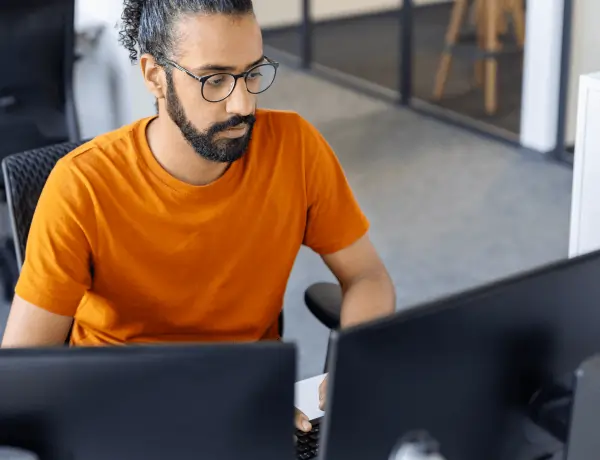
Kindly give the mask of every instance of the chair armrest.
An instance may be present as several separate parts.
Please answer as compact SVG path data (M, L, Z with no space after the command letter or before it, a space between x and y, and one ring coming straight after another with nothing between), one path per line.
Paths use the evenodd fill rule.
M311 285L305 292L305 304L315 317L324 325L330 329L335 329L339 328L342 302L342 291L340 285L333 283L322 282Z

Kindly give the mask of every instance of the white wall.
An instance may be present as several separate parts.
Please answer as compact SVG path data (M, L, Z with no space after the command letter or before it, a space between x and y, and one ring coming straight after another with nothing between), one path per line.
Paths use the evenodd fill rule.
M600 16L600 0L578 0L574 1L572 42L567 117L566 142L573 145L576 136L578 91L579 77L585 74L600 71L600 32L598 28L598 20Z
M589 252L600 248L600 185L600 120L600 73L597 73L581 77L579 87L575 161L574 165L570 240L569 253L571 257Z
M558 110L558 98L559 90L563 8L564 0L528 0L526 27L527 33L525 46L523 88L521 119L521 145L542 152L548 152L554 149L556 142Z
M558 90L561 52L563 0L528 0L527 35L524 76L521 139L524 146L542 151L552 150L555 146L558 106ZM600 71L600 33L598 29L598 18L600 18L600 0L575 0L573 4L572 34L566 127L565 139L567 144L574 144L577 128L577 113L579 76Z
M311 7L312 19L317 20L325 20L394 9L402 5L402 0L312 0ZM259 22L264 28L284 26L301 22L302 6L302 0L254 0L255 11ZM443 3L454 0L413 0L415 6L437 3Z
M116 26L122 13L123 0L76 0L76 28L81 29L89 25L103 24L106 28L95 48L88 51L77 65L75 76L75 93L83 138L87 138L112 130L154 113L154 99L145 88L139 67L130 64L127 51L118 44L118 30Z

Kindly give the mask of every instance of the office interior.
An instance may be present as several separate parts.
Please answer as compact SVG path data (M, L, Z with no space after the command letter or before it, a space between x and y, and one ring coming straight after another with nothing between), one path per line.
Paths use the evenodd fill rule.
M372 226L371 235L396 285L399 312L418 303L461 291L567 258L572 221L573 170L568 161L557 161L556 152L576 147L579 75L599 70L594 23L595 0L577 1L572 10L567 79L562 78L564 9L569 0L529 0L522 5L525 18L525 46L498 60L499 103L495 115L485 114L484 90L470 86L476 73L471 57L455 56L446 91L440 102L431 101L431 92L454 2L414 1L413 104L414 110L399 103L401 17L396 3L385 0L314 1L314 65L304 70L299 63L301 2L294 0L255 0L256 15L264 30L266 50L283 63L276 84L258 100L263 107L298 111L321 131L337 153L351 185ZM121 11L121 0L76 0L73 93L80 139L90 138L154 113L154 102L143 85L139 70L129 63L127 54L117 43L116 25ZM330 332L307 311L302 296L308 284L334 280L317 256L304 248L299 254L285 296L286 330L285 339L299 344L298 380L321 374ZM11 230L5 206L2 215L3 236L10 239ZM506 41L512 46L515 37L511 18L507 18ZM8 300L0 308L4 319L10 310ZM467 36L472 18L464 20ZM430 108L428 104L442 106L442 112ZM12 134L5 128L2 137Z
M497 106L487 111L484 102L484 82L477 73L475 61L477 54L485 52L482 40L487 11L483 11L484 2L458 2L421 0L415 2L412 27L414 31L412 68L414 97L517 135L520 129L520 120L523 44L518 44L514 26L512 5L505 1L501 6L504 12L500 17L504 21L496 34L504 52L499 57L497 76L501 96ZM402 44L402 11L397 2L380 1L382 7L348 17L320 19L316 1L313 18L314 62L392 91L398 90L399 75L402 71L400 59ZM266 43L285 52L299 56L302 39L298 25L292 24L266 30ZM445 49L453 11L456 6L461 17L456 38L457 47L453 51L451 69L446 72L442 71L442 53ZM436 89L436 77L439 72L446 73L444 89ZM521 23L524 17L524 4L516 5Z
M402 92L409 92L412 105L435 116L536 152L550 153L559 160L572 164L575 137L578 76L598 68L597 56L593 53L596 37L593 24L597 6L594 1L573 1L499 0L493 11L485 7L487 3L476 0L408 0L411 9L404 8L404 3L393 0L377 0L346 2L322 2L295 0L284 2L288 8L272 7L272 2L265 0L259 10L265 19L265 43L298 65L308 65L315 71L369 94L376 94L387 100L403 100ZM493 46L497 48L497 62L493 80L486 80L481 59ZM490 18L495 12L496 19L491 28L492 44L488 43ZM310 63L302 62L306 46L310 46ZM541 119L538 108L543 106L549 111L547 119ZM495 102L486 98L489 91L497 92ZM409 90L401 81L410 77ZM307 39L304 20L310 25ZM444 63L446 50L451 57Z

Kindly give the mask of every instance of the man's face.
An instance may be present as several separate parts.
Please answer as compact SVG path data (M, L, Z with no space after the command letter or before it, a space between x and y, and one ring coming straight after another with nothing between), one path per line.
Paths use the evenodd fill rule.
M168 88L165 101L167 113L180 130L187 141L199 155L211 161L228 163L238 160L247 149L255 120L256 96L247 91L244 79L238 79L235 89L231 95L221 102L209 102L202 96L202 84L178 69L171 68L171 76L167 76ZM175 35L177 42L177 63L200 77L221 72L236 74L244 72L263 57L261 32L254 16L249 14L240 16L210 15L192 15L180 21L175 30Z

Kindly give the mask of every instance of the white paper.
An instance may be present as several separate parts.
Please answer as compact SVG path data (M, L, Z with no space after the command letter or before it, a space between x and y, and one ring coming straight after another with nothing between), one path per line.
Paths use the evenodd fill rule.
M295 405L300 410L311 420L319 418L323 416L324 412L319 409L319 386L327 374L323 374L311 378L300 381L295 384Z

